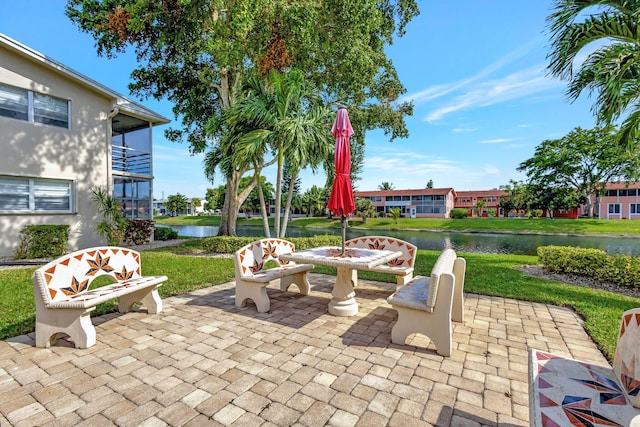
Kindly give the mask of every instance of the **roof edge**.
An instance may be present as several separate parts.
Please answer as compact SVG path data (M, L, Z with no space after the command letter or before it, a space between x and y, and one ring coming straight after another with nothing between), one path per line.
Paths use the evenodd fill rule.
M155 125L170 123L171 120L113 90L106 86L75 70L21 43L0 32L0 43L12 50L35 61L39 62L75 80L81 84L93 89L115 100L115 106L125 111L140 115L143 115Z

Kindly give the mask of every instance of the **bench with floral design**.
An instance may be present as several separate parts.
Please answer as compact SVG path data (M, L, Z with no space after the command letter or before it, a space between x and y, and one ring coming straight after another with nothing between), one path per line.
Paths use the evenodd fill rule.
M280 279L280 289L285 292L293 283L297 286L301 294L308 295L310 287L306 273L314 268L312 264L298 264L278 259L279 255L286 253L291 253L295 251L295 246L291 242L281 239L272 238L259 240L243 247L234 254L236 286L235 302L237 307L244 307L249 298L256 304L257 312L268 312L270 308L270 301L265 287L273 281ZM277 266L269 269L265 269L269 260L274 260Z
M375 249L397 251L401 251L402 255L398 258L376 267L371 270L376 272L392 274L396 275L397 286L402 286L412 280L417 252L417 246L396 238L383 236L365 236L352 239L345 242L345 247L350 248ZM357 271L354 270L352 280L354 286L357 286Z
M94 310L97 304L118 298L118 310L122 313L128 312L136 302L141 302L151 314L159 313L162 309L162 303L157 290L167 278L166 276L142 276L139 253L131 249L105 246L80 250L63 256L36 270L32 276L36 305L36 322L35 339L37 347L48 347L56 341L59 333L66 333L73 341L76 348L87 348L96 344L96 332L90 318L90 312ZM93 289L89 289L93 280L101 276L107 276L113 283Z
M623 312L613 364L613 368L572 359L535 349L530 350L529 357L530 425L538 427L555 426L640 426L640 309L636 308Z

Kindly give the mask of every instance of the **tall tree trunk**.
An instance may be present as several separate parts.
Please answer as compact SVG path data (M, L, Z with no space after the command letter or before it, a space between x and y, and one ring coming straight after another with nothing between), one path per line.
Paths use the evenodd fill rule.
M286 232L289 216L294 187L294 184L297 177L297 172L293 171L291 173L291 180L289 186L284 212L284 217L282 225L282 230L281 237L286 237Z
M258 187L259 200L260 202L265 237L270 238L270 230L268 222L268 217L267 213L268 213L263 191L262 186L260 180L260 169L255 164L255 174Z
M225 198L221 214L221 218L218 232L218 236L234 236L236 235L237 203L237 194L240 176L238 171L234 171L231 176L226 177Z
M276 190L276 209L274 221L274 232L275 236L280 238L284 237L281 232L280 227L281 204L282 184L283 162L283 149L280 145L277 155L278 156L277 167Z
M238 193L240 179L247 169L239 171L234 171L231 176L227 177L227 183L225 191L225 200L223 205L223 209L221 213L221 219L217 236L236 236L236 229L237 215L239 208L251 192L256 181L255 176L246 188L239 194Z

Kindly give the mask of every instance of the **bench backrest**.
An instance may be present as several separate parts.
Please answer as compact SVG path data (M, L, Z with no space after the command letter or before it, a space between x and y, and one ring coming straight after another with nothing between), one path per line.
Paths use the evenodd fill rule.
M236 274L238 277L245 276L250 276L263 270L264 266L268 261L273 259L281 266L290 263L277 257L282 254L295 252L295 248L294 244L288 241L281 239L272 238L270 239L264 239L253 242L236 251L234 255L235 259L235 264Z
M402 255L398 258L389 262L388 265L392 267L414 267L417 253L417 247L412 244L396 238L383 236L364 236L345 241L345 247L369 249L375 249L397 251L401 251Z
M450 249L444 249L439 256L434 265L431 272L429 286L426 301L426 305L431 308L435 306L439 280L442 273L450 273L454 274L454 265L457 258L455 250L448 248ZM459 278L454 278L458 283Z
M614 360L613 367L617 380L624 390L633 406L640 408L640 308L629 310L623 313Z
M36 270L33 275L34 286L38 287L45 304L56 301L65 300L69 297L87 292L92 281L99 276L108 275L115 281L122 282L141 277L140 253L131 249L116 247L94 247L71 253L52 261Z

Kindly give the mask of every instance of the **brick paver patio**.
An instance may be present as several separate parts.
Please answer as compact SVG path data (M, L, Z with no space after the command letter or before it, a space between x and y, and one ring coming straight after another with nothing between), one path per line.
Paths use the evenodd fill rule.
M466 294L464 324L455 324L452 357L439 357L427 338L417 336L406 346L390 344L390 331L397 314L385 301L396 285L362 280L355 293L361 309L357 317L339 318L326 313L333 277L311 274L312 291L309 296L270 290L271 312L260 314L253 305L240 309L234 307L234 282L163 300L165 308L158 316L139 312L103 316L92 319L97 326L97 344L89 349L75 349L66 339L49 349L35 348L32 334L0 342L0 426L99 426L210 426L215 425L264 426L479 426L483 425L528 426L528 349L533 347L602 364L608 363L584 331L577 316L566 308Z

